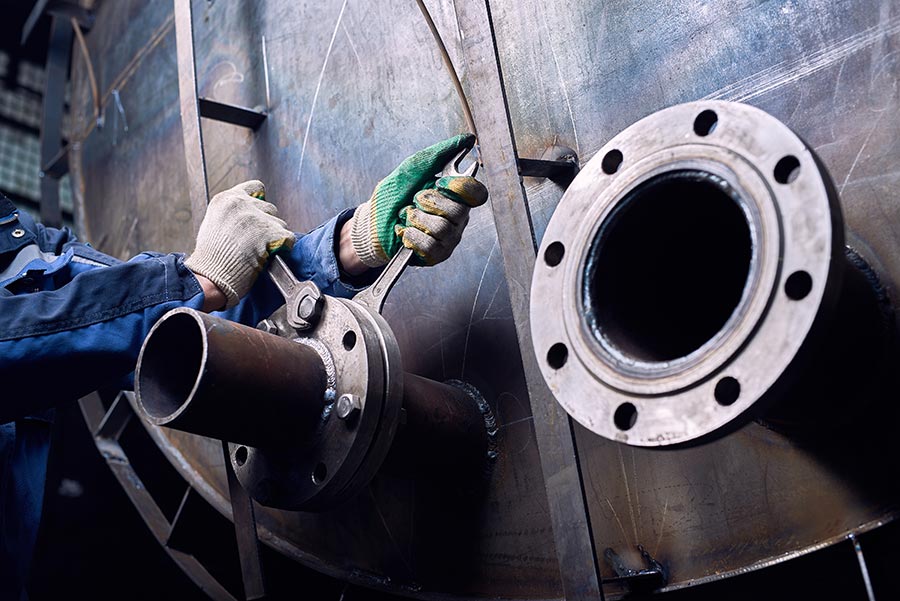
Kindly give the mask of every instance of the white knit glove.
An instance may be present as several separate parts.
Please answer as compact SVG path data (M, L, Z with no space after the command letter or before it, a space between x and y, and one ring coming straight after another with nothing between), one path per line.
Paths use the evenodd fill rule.
M210 202L198 234L195 250L184 263L190 270L209 279L220 289L227 299L226 308L232 308L249 291L271 254L283 248L291 248L295 241L295 234L288 229L286 223L278 217L276 207L265 200L265 188L261 181L251 180L215 195Z

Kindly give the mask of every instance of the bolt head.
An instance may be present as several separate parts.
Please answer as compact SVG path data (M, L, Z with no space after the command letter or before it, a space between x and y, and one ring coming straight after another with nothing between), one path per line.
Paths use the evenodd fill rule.
M310 296L305 296L300 302L298 310L298 315L302 318L308 320L314 316L316 308L316 300Z
M265 332L271 334L278 334L278 328L274 322L268 319L265 319L257 325L257 329Z
M358 396L350 394L343 394L337 399L335 407L335 411L339 419L346 420L350 419L358 415L361 410L361 403Z
M297 306L297 317L311 325L315 325L321 315L324 302L323 298L317 294L306 293L302 297Z

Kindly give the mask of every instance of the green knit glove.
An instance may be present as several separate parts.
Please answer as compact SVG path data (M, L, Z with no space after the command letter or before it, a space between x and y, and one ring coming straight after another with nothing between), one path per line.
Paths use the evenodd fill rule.
M354 249L362 262L369 267L381 267L404 245L416 251L419 264L432 265L447 258L458 243L462 232L468 221L468 208L485 204L488 192L481 183L471 177L446 177L436 180L437 176L450 160L464 148L471 148L476 141L473 134L462 134L431 146L414 154L405 160L390 174L377 185L369 201L359 206L355 213L351 237Z

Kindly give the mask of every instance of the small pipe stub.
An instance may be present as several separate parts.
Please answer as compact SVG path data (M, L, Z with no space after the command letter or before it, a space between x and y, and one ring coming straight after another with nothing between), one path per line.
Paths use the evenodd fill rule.
M570 185L546 229L534 271L531 295L531 327L536 354L544 377L559 403L582 425L605 438L638 446L664 446L694 441L739 425L758 401L793 370L833 314L842 283L844 235L842 218L832 182L811 149L783 123L759 109L738 103L703 101L674 106L649 116L618 134L592 158Z
M229 441L260 447L283 447L292 445L308 436L319 421L325 402L326 376L323 362L314 350L280 337L187 308L178 308L167 313L151 330L142 347L135 376L137 404L140 413L153 425L164 426Z

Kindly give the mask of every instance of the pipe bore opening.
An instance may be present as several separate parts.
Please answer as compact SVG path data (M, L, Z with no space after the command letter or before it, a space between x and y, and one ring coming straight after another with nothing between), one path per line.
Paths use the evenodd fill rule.
M627 358L643 362L667 362L686 356L701 347L721 330L740 303L749 275L752 258L752 243L750 227L735 189L718 175L698 170L677 170L655 176L628 192L601 227L590 248L584 265L582 300L588 328L602 345Z
M141 403L149 416L158 419L165 419L174 415L187 400L200 374L203 358L204 343L201 330L203 326L187 313L177 313L164 319L155 330L147 341L141 360L138 387L139 385Z

